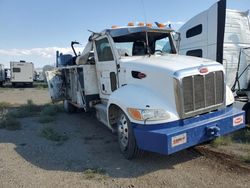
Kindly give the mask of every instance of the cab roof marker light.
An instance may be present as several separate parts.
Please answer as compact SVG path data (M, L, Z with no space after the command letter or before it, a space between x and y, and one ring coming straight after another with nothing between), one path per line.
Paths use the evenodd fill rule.
M112 29L115 29L119 27L116 25L111 26Z
M162 23L155 22L155 24L156 24L158 28L166 28L166 24Z
M146 23L146 26L149 27L153 27L153 24L151 23Z
M146 25L142 22L140 22L136 25L143 27L141 26L145 26Z
M132 22L130 22L126 25L129 26L134 26L134 23Z

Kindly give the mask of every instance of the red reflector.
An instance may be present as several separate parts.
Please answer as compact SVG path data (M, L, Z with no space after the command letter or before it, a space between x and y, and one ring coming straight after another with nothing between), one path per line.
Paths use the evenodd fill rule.
M208 73L208 69L205 67L203 67L199 69L199 72L202 74Z
M233 119L233 126L237 126L243 124L244 120L244 118L242 114L241 116L235 117Z
M146 77L146 74L139 72L138 74L138 78L141 79Z

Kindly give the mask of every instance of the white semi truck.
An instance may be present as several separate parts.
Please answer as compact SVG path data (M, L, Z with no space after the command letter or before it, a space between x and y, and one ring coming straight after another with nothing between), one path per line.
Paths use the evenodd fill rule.
M180 48L179 54L194 56L213 60L223 64L225 71L225 77L227 85L231 88L234 93L236 100L245 103L243 108L246 112L246 119L250 124L250 73L249 69L250 63L250 24L249 11L242 12L244 11L226 9L226 0L220 0L208 9L200 13L189 20L179 29L181 35Z
M3 86L3 84L5 81L5 72L4 65L2 64L0 64L0 86Z
M13 61L11 62L10 63L10 68L11 74L10 81L14 87L20 84L24 85L28 85L32 86L33 85L34 71L34 64L31 62L27 62L23 61L17 62Z
M89 37L89 41L81 55L76 57L76 65L60 67L52 71L46 72L51 99L55 101L63 100L65 109L70 112L82 107L85 111L95 109L97 118L113 132L118 134L119 147L125 158L131 159L144 150L165 154L170 154L216 138L245 127L244 118L244 112L233 107L234 99L232 92L225 83L223 66L215 61L193 57L178 55L173 35L174 31L169 28L163 28L160 24L156 27L140 24L140 26L132 26L107 29L99 33L94 33Z

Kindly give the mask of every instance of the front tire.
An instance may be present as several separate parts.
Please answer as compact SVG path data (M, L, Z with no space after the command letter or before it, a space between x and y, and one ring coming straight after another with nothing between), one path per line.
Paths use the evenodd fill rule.
M142 154L142 150L139 149L136 143L136 142L133 130L131 126L131 122L130 121L124 112L120 112L118 119L117 125L118 139L120 149L122 153L126 159L131 159L137 157L141 154Z
M76 112L77 108L78 107L76 107L69 102L68 100L64 100L64 110L69 113L73 113Z

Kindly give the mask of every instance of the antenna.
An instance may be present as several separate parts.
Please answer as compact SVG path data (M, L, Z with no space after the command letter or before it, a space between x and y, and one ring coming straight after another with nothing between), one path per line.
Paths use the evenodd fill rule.
M143 10L143 14L145 23L147 23L146 11L145 10L144 0L141 0L141 2Z
M146 37L145 35L146 39L146 44L147 52L149 55L150 56L151 56L149 46L148 34L147 30L145 31ZM144 0L141 0L142 8L143 8L143 12L145 24L147 23L146 11L145 10Z

